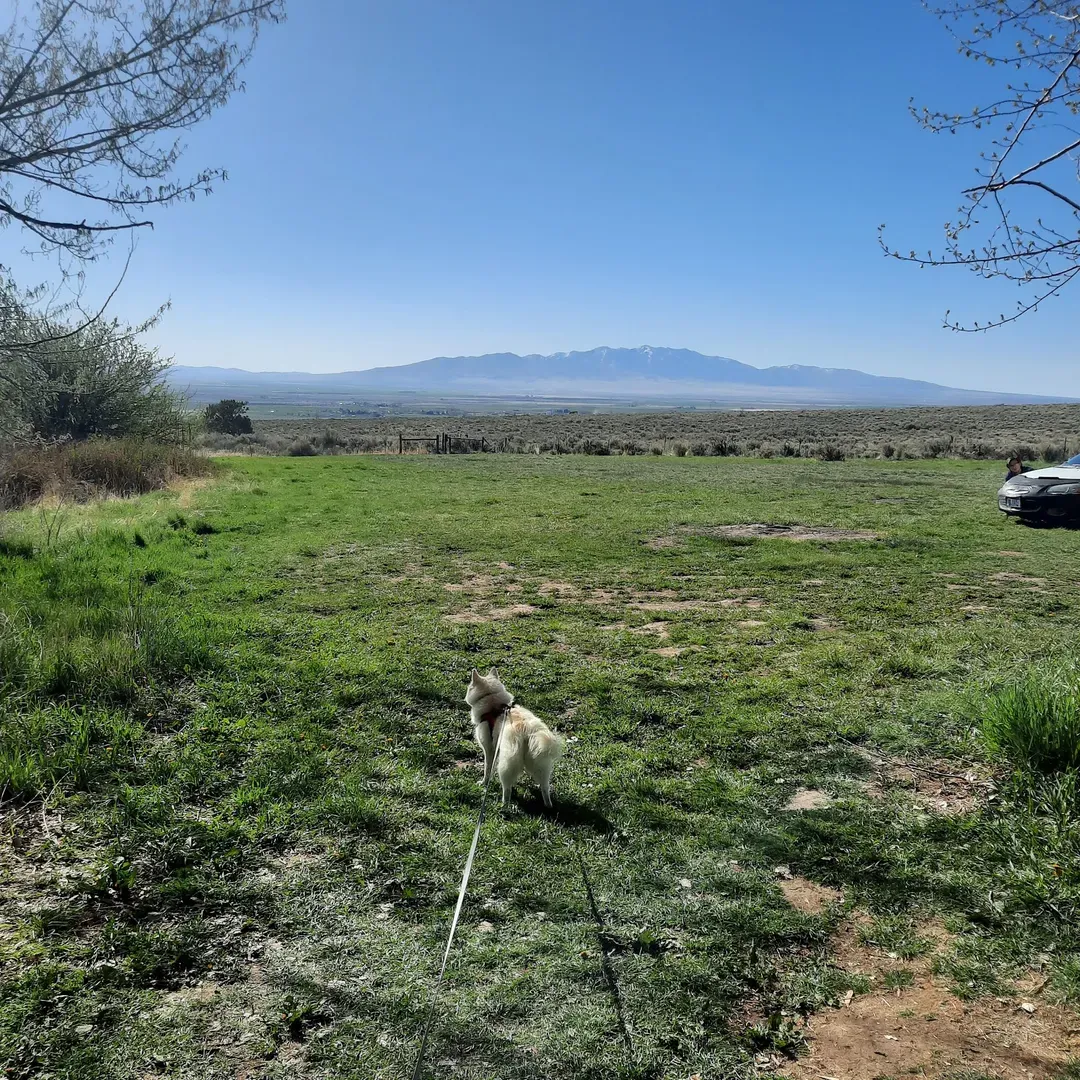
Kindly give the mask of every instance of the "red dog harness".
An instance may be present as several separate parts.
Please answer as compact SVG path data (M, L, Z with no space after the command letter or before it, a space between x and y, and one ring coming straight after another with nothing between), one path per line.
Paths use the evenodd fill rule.
M513 700L500 707L498 711L483 717L481 722L489 725L490 730L493 742L495 735L495 727L497 722L505 717L511 710L513 705Z

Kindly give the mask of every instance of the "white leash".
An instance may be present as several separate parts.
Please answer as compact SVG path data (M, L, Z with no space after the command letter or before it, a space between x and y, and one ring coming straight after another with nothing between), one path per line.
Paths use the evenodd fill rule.
M434 1012L462 909L484 819L491 777L495 770L498 746L498 741L493 740L491 768L484 786L480 808L469 852L466 861L439 973L433 988L415 1065L411 1075L411 1080L420 1080L423 1059L434 1016ZM504 725L511 706L507 705L501 715ZM499 727L500 742L503 728Z

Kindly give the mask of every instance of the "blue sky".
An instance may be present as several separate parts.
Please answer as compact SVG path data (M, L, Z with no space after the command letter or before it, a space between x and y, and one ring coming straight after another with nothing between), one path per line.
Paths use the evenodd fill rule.
M174 305L153 339L179 362L283 370L340 370L491 351L541 352L642 343L692 348L758 365L797 363L852 367L970 387L1079 395L1073 292L1014 326L988 335L955 335L939 327L945 308L974 319L1010 309L1016 296L961 270L921 271L882 258L875 239L880 222L902 248L936 246L975 165L977 143L923 132L907 114L908 97L965 111L984 99L997 76L959 57L944 29L913 0L756 0L751 4L648 0L292 0L288 23L268 30L246 75L247 91L188 137L187 166L222 165L231 177L211 198L161 212L154 233L142 236L117 311L134 318L167 298Z

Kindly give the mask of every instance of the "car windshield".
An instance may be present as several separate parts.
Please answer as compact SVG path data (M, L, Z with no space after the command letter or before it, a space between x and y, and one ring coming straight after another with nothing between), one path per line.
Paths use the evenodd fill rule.
M1067 460L1064 464L1072 466L1080 466L1080 454L1079 454Z

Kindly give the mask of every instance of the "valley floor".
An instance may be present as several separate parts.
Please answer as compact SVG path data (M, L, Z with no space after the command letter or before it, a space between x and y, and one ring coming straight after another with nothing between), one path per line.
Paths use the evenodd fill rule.
M550 817L526 788L514 810L489 814L430 1041L426 1075L463 1078L980 1077L1078 1077L1080 972L1080 818L1068 801L1038 803L989 758L978 728L983 695L1034 663L1075 668L1080 615L1079 532L1022 529L996 513L997 463L496 456L228 459L218 479L134 500L12 514L0 526L0 1060L13 1078L408 1077L479 803L479 758L462 701L470 668L495 664L517 699L569 738ZM724 527L798 524L797 531Z

